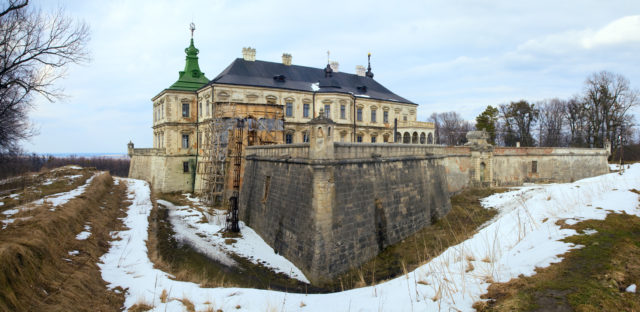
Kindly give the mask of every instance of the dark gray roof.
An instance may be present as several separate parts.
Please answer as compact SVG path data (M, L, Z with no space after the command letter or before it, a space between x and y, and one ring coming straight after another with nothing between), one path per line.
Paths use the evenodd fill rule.
M325 69L293 65L288 66L280 63L261 61L249 61L239 58L232 62L229 66L207 84L224 84L286 89L311 92L315 90L319 93L334 92L352 94L356 96L412 104L416 104L395 94L371 78L340 72L333 72L331 77L325 78Z

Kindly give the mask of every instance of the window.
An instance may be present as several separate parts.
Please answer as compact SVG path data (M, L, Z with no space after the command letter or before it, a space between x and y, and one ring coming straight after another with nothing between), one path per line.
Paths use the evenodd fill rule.
M325 104L324 107L324 116L327 118L332 118L329 116L331 116L330 112L331 106L330 104Z
M182 106L182 117L189 117L189 104L187 103L183 103Z
M303 142L306 143L310 142L309 141L308 131L307 133L306 131L302 133L303 138Z
M372 136L371 139L371 143L376 143L376 142L377 137L376 136Z
M388 143L389 139L389 135L388 134L384 134L383 137L383 141L384 143Z
M293 103L291 102L286 102L286 106L285 113L287 117L292 117L293 115Z
M293 135L292 133L289 133L285 134L285 143L288 144L292 144L293 142Z
M384 111L383 114L383 122L385 123L389 123L389 118L388 118L389 116L388 111Z
M182 148L189 148L189 135L187 134L183 134L182 137Z
M199 105L198 114L200 118L202 115L202 103L200 100Z
M374 123L375 123L377 118L376 118L377 116L376 115L377 111L374 109L372 109L371 112L371 122Z
M531 172L533 173L537 173L537 161L532 161Z
M308 104L303 104L303 117L305 118L309 118L309 113L310 105Z
M403 121L407 121L407 117L405 114L403 117Z
M207 100L206 107L206 115L209 116L210 114L210 105L209 100Z
M183 171L184 173L188 173L189 171L189 163L190 162L187 161L183 162Z
M357 108L357 121L362 121L362 108Z
M342 119L346 119L346 106L344 105L340 105L340 118Z
M363 136L361 135L357 135L356 141L359 143L361 143L363 140Z

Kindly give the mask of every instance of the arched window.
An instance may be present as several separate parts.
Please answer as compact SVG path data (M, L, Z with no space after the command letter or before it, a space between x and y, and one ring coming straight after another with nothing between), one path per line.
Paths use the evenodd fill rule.
M412 136L412 142L413 144L417 144L418 142L418 133L416 132L414 132Z
M396 132L395 142L399 143L402 142L402 134L398 132Z
M423 131L420 135L420 144L425 144L426 142L426 137L424 132Z
M428 136L427 140L427 144L431 144L435 143L433 141L433 137L432 133L429 133Z
M403 143L405 144L409 144L411 141L411 135L407 132L405 132L403 136Z
M483 162L481 162L480 165L480 181L483 182L485 181L486 175L486 164Z
M387 143L389 140L389 134L383 134L383 142Z

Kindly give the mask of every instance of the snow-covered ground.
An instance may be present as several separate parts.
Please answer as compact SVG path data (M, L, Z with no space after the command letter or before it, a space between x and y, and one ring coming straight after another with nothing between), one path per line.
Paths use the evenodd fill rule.
M177 239L188 243L210 257L228 266L236 264L228 254L233 253L249 260L254 263L259 263L272 269L276 272L286 274L305 283L310 283L302 272L288 260L274 251L255 231L240 221L241 237L230 239L228 244L220 231L224 228L225 214L220 210L214 215L185 206L176 206L169 202L158 199L158 203L168 208L170 220ZM198 199L188 198L196 205L200 205ZM208 222L202 222L204 216Z
M149 212L152 208L148 183L138 180L126 179L131 204L124 222L129 229L115 234L121 239L113 242L109 252L101 258L102 277L113 287L120 286L127 289L125 307L130 307L137 302L145 302L154 306L156 311L181 311L185 308L179 300L170 300L165 303L160 303L160 295L164 289L169 293L169 298L188 299L195 304L196 311L209 308L238 311L410 311L414 310L427 311L471 311L473 302L478 301L492 281L505 282L520 275L533 275L535 267L545 267L562 259L558 256L572 249L581 247L559 241L571 235L590 235L594 232L581 233L555 225L556 221L563 220L569 224L588 219L604 219L609 212L622 212L640 216L638 195L628 190L640 188L640 165L633 165L622 174L614 173L566 184L532 185L488 197L482 203L487 207L495 207L499 214L476 234L461 244L451 247L430 262L403 276L377 285L331 294L293 294L267 290L232 288L203 288L193 283L172 280L168 273L155 269L147 257L146 244Z

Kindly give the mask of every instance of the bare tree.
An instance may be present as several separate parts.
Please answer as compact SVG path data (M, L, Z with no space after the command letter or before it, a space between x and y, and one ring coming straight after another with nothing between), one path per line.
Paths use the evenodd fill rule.
M546 100L541 102L537 105L539 112L539 127L540 133L539 138L541 146L548 146L553 147L566 146L566 138L564 134L564 128L565 124L564 120L567 108L567 101L554 98L555 99Z
M26 116L33 105L33 98L36 93L51 101L62 97L62 90L54 88L54 82L64 75L66 67L71 63L80 63L88 60L86 45L89 39L89 30L85 23L77 23L63 14L62 9L50 14L45 14L27 6L29 1L10 0L0 8L0 153L15 151L19 145L20 141L31 136L33 132Z
M474 128L469 122L465 120L456 112L451 112L437 113L433 113L428 120L429 121L434 122L436 129L436 134L437 142L441 144L452 145L460 145L466 143L466 133Z
M639 98L638 91L630 89L629 82L624 76L605 71L601 71L590 76L586 79L584 94L582 99L587 118L587 126L586 137L589 145L595 147L602 147L605 139L610 141L615 149L618 145L617 136L626 132L622 129L627 129L631 127L633 122L632 117L629 111L632 107L638 105Z

